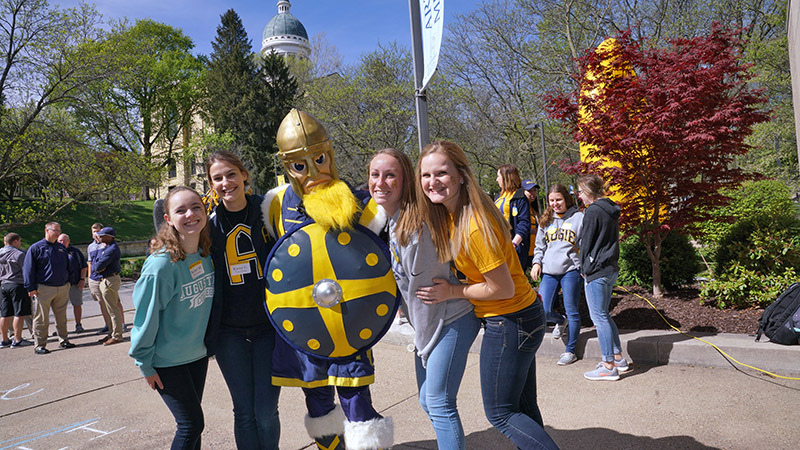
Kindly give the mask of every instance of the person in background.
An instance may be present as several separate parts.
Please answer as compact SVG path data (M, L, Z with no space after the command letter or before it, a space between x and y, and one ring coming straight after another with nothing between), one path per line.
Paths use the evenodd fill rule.
M21 249L21 238L19 234L11 232L4 236L4 246L0 251L0 288L2 295L0 302L0 330L2 330L2 342L0 342L0 348L5 347L14 348L32 344L21 337L25 318L32 314L31 301L24 287L23 265L26 253ZM9 325L13 329L14 341L10 340L8 335Z
M527 265L522 266L524 267L531 267L535 248L535 241L537 233L540 210L538 196L540 186L531 180L523 180L521 185L525 192L525 196L529 202L530 206L530 223L531 227L530 236L530 242Z
M530 204L521 185L518 169L510 164L500 166L497 175L497 183L502 191L495 201L497 207L511 226L512 243L524 270L527 268L531 234L530 211Z
M469 350L480 328L480 321L474 316L472 303L462 297L433 305L424 304L415 294L419 287L433 285L433 278L443 278L458 283L449 263L439 263L427 226L421 220L417 206L416 180L412 163L405 153L395 149L389 148L378 151L369 164L369 190L372 197L390 216L390 243L393 270L409 321L415 332L414 343L416 350L415 367L420 404L433 424L439 449L465 449L465 437L457 406L457 395L465 369Z
M584 281L587 303L592 321L595 325L602 355L602 359L595 370L584 373L585 378L595 381L615 381L619 379L619 374L630 371L629 363L622 355L618 329L609 311L612 290L619 273L619 223L620 209L618 205L604 196L604 182L599 176L592 174L580 177L578 181L578 194L586 207L584 214L582 235L580 239L580 266Z
M174 417L178 426L170 449L200 449L204 420L201 402L203 395L208 365L208 358L204 340L212 305L214 289L214 271L210 255L211 239L205 207L199 194L189 188L180 186L170 190L165 199L165 221L160 228L150 256L145 260L140 277L132 291L135 310L129 354L135 361L150 388L157 390Z
M88 278L88 285L90 293L94 301L98 302L104 322L104 328L100 329L97 334L100 335L108 333L110 326L110 320L104 304L102 300L102 296L100 292L100 282L91 278L91 274L93 273L92 264L98 250L102 248L102 243L97 234L104 226L100 223L94 223L91 227L92 240L87 247L87 272L90 276Z
M69 274L68 269L69 263L67 249L56 240L61 233L60 223L50 222L45 225L45 238L31 245L24 260L23 270L24 284L29 296L35 300L36 310L34 322L35 353L41 355L51 353L46 347L48 336L50 308L52 308L55 319L57 334L60 340L59 346L65 349L74 348L75 344L71 343L68 339L66 308L69 301Z
M439 141L428 145L421 151L417 172L424 197L420 203L421 218L429 227L439 262L453 261L456 268L467 277L467 285L453 284L444 279L434 279L434 286L418 288L416 296L424 302L435 304L454 298L468 298L473 304L475 313L484 323L484 334L480 355L481 389L485 413L490 423L511 440L520 449L558 449L557 445L544 430L542 417L537 403L535 354L542 341L545 328L545 314L541 303L532 289L511 243L509 224L481 188L469 167L464 151L453 142Z
M525 191L525 196L529 201L531 209L531 215L537 217L541 214L540 210L540 206L538 197L540 188L540 186L532 180L527 179L522 181L521 186ZM532 227L536 224L532 223Z
M75 332L79 333L84 331L81 323L82 315L83 291L87 274L87 262L85 257L81 251L76 247L70 246L70 239L69 235L62 233L58 238L58 242L62 244L67 249L69 256L69 279L70 285L69 300L73 307L75 323Z
M580 238L583 215L575 205L565 186L559 184L551 185L548 195L549 205L541 217L536 237L531 277L537 282L541 276L539 292L542 297L548 320L555 323L552 335L554 339L560 339L567 329L568 335L565 349L556 364L564 366L577 361L575 351L580 333L581 323L579 304L581 292L580 261L578 242ZM562 291L566 318L552 309L560 286Z
M97 234L101 242L101 246L95 253L90 278L98 282L101 300L108 313L111 326L106 336L98 341L107 346L123 342L124 311L121 306L121 302L118 294L121 284L121 279L119 273L121 269L121 252L115 240L116 232L113 227L104 227Z
M260 209L263 196L248 194L250 174L240 159L231 152L218 151L208 157L205 164L208 180L212 190L219 200L210 216L212 239L212 255L215 265L215 297L206 342L210 356L215 355L231 396L233 404L235 443L239 450L264 449L277 449L280 436L278 405L280 388L271 384L273 357L276 333L265 311L265 291L263 270L266 258L274 243L268 236Z

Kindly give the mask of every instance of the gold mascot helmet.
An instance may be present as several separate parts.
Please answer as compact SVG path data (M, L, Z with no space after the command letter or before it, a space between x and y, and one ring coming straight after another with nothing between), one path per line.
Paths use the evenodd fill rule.
M339 180L334 158L334 150L329 136L322 124L311 115L293 108L285 117L278 128L276 142L279 150L278 154L283 164L291 185L296 194L301 198L317 185L323 183L327 183L331 180Z

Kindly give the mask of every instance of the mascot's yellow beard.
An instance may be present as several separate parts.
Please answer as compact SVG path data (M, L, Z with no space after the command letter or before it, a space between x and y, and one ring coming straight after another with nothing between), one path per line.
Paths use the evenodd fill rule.
M356 215L361 209L357 200L346 183L340 180L333 180L323 187L318 187L308 194L303 196L303 202L307 215L326 230L332 229L341 230L352 228Z

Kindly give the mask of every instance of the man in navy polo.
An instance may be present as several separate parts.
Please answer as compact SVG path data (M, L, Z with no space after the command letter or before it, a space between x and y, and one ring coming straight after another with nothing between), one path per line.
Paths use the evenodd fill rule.
M76 346L67 340L67 307L69 300L69 262L67 249L61 244L56 241L61 233L60 223L50 222L45 225L45 238L35 243L28 248L23 267L24 286L29 296L35 300L34 330L35 354L44 354L51 353L46 348L49 329L49 317L51 306L55 317L57 333L60 341L59 346L63 348L72 348Z
M99 288L101 296L101 300L109 315L110 326L108 335L100 340L106 346L123 342L124 312L121 307L118 293L121 285L121 279L119 275L121 268L121 252L115 240L116 232L113 227L104 227L97 234L102 244L93 254L91 279L99 282Z

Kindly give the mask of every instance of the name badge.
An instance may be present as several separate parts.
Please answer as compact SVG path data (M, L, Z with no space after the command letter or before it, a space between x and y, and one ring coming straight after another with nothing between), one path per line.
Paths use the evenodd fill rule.
M192 278L196 278L204 273L204 269L203 266L202 261L197 261L189 265L189 267L190 273L192 277Z
M231 275L245 275L251 273L251 267L249 262L245 263L233 265L230 268Z

